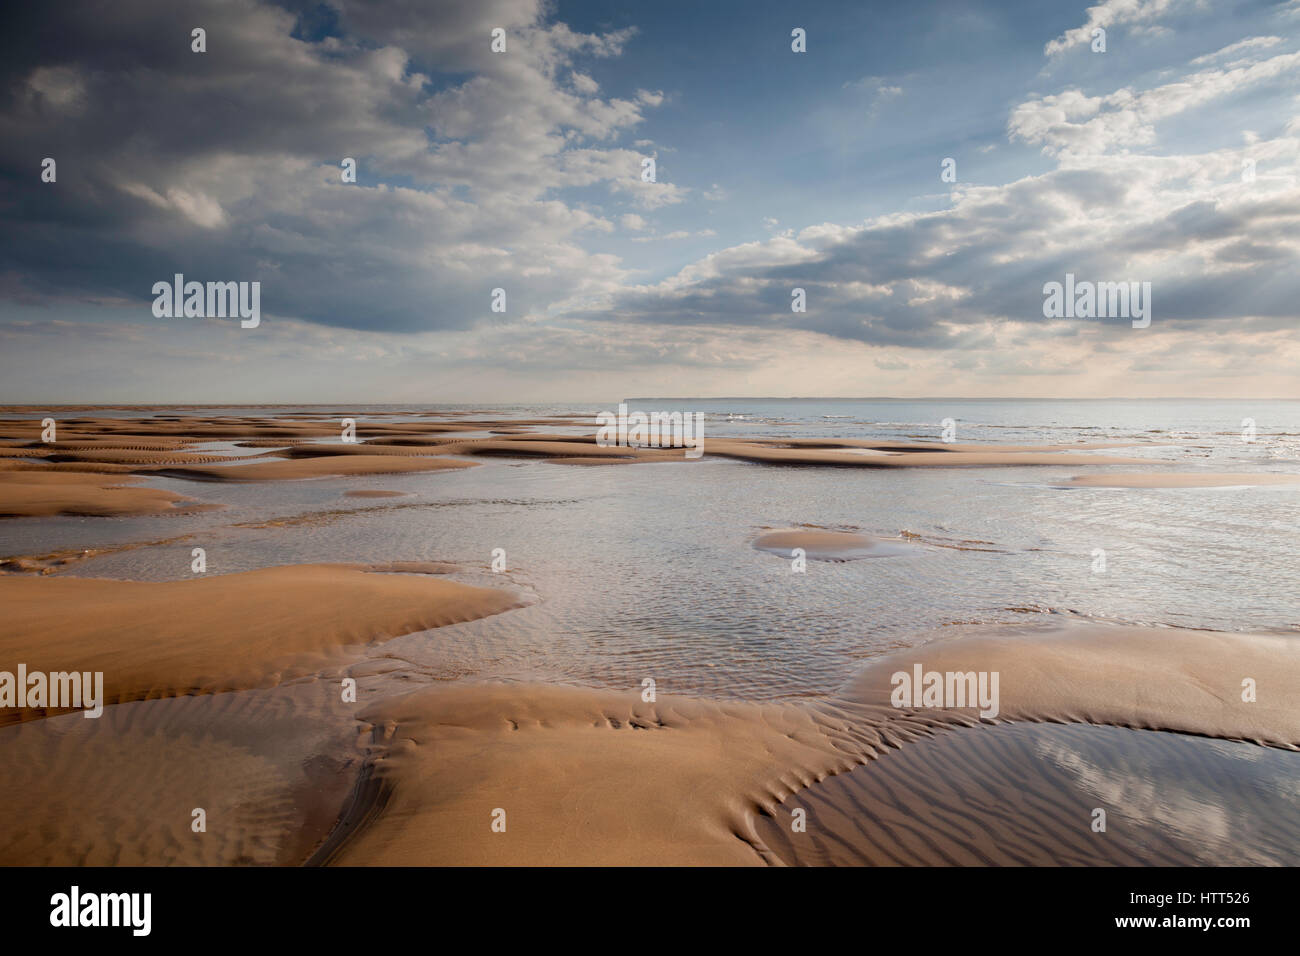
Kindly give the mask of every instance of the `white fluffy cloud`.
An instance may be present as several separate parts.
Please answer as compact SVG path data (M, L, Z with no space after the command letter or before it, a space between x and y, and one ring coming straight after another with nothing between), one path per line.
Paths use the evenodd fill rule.
M1172 10L1194 6L1202 0L1106 0L1087 9L1085 22L1080 26L1067 31L1044 46L1044 55L1055 56L1074 46L1091 42L1094 30L1101 28L1107 30L1115 26L1130 25L1138 27L1149 27Z
M1300 53L1291 53L1229 68L1204 70L1148 90L1121 89L1106 95L1088 96L1078 90L1034 98L1014 108L1008 127L1011 137L1041 146L1049 153L1099 154L1114 150L1138 149L1156 141L1156 125L1167 118L1269 81L1294 75L1300 68Z
M1095 347L1109 333L1129 336L1126 344L1148 369L1160 364L1146 344L1137 345L1127 322L1091 325L1044 320L1042 286L1071 272L1083 280L1152 282L1158 334L1180 336L1184 351L1204 358L1214 353L1198 335L1232 334L1286 340L1285 354L1296 352L1295 302L1300 300L1300 127L1294 120L1279 136L1243 136L1240 146L1179 155L1143 148L1158 146L1160 121L1297 71L1300 55L1284 54L1231 68L1202 70L1161 85L1090 96L1074 90L1030 99L1011 111L1008 138L1043 146L1057 168L1002 185L958 187L948 210L884 215L856 226L827 223L715 252L660 281L615 292L598 305L630 321L695 326L727 324L763 331L786 328L887 348L945 353L959 348L976 365L1008 375L1015 371L991 356L1014 340L1023 353L1081 354L1083 342ZM806 291L807 312L792 313L790 297L795 287ZM1170 355L1163 352L1166 372L1177 371ZM1042 359L1039 368L1055 368L1058 363Z
M146 297L153 281L176 270L200 278L261 280L266 311L338 325L381 329L464 328L486 319L491 288L507 289L510 320L543 311L549 302L620 281L624 273L612 255L586 252L586 239L613 230L615 216L565 199L565 190L600 188L613 206L653 209L680 202L687 192L678 184L641 182L642 151L618 145L664 97L642 89L632 98L605 97L580 64L619 55L633 30L583 34L551 20L541 1L340 3L342 35L301 41L293 14L257 0L197 0L181 11L142 0L120 0L109 23L93 14L92 4L45 13L63 38L56 49L22 51L5 65L17 94L0 114L0 156L7 168L21 168L31 150L58 142L59 191L17 182L16 228L0 248L11 285L20 276L27 295ZM191 23L205 24L208 53L189 51ZM339 164L347 156L358 163L358 182L342 183ZM491 52L491 30L506 30L506 53Z
M11 44L0 68L9 96L0 110L0 183L11 228L0 240L0 298L58 310L74 302L115 309L121 324L85 323L104 362L154 349L177 360L176 387L204 358L289 389L333 369L357 386L356 399L409 378L412 401L460 394L487 402L513 382L532 383L519 397L561 397L545 384L576 370L591 387L644 392L924 392L1033 381L1039 391L1144 393L1135 376L1159 394L1188 374L1280 391L1300 353L1294 306L1300 291L1300 101L1229 135L1222 119L1251 94L1277 96L1294 82L1300 58L1270 33L1180 52L1173 68L1024 96L1007 114L1004 153L1029 157L1007 182L954 185L947 209L905 197L868 221L808 223L795 208L754 204L743 171L719 165L697 184L641 181L642 159L671 153L647 136L647 118L685 102L687 94L638 77L622 87L602 69L638 40L631 28L584 34L556 21L542 0L336 1L338 29L322 39L286 10L259 0L200 0L180 11L145 0L120 0L107 20L86 0L59 11L60 47ZM254 341L208 325L169 328L165 344L131 316L147 314L151 284L178 271L197 279L261 279L266 322ZM1084 279L1152 281L1155 319L1148 335L1114 324L1043 320L1041 287L1069 271ZM1197 9L1194 0L1105 0L1045 49L1053 57L1103 27L1151 28ZM8 362L54 374L78 360L48 344L76 323L0 322ZM904 84L873 77L851 84L865 103L924 108L925 77ZM1211 146L1176 146L1164 133L1177 122L1226 133ZM58 189L42 189L31 174L31 155L58 155ZM693 262L685 259L716 228L735 240ZM196 16L208 29L208 54L191 54L187 36ZM489 312L491 289L507 290L507 314ZM464 390L431 395L424 372ZM356 158L360 181L343 183L338 163ZM507 52L491 52L491 30L506 30ZM792 289L804 289L808 311L791 312ZM694 169L709 158L693 148Z

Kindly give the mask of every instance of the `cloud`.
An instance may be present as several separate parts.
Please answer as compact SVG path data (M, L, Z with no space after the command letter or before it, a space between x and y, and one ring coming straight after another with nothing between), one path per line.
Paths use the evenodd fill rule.
M666 240L678 240L692 238L704 238L716 236L716 231L711 229L705 229L693 232L686 230L677 230L661 235L653 235L634 238L632 242L650 242Z
M1087 9L1085 24L1067 31L1045 45L1043 54L1052 57L1075 45L1091 42L1094 30L1099 28L1106 29L1123 25L1153 26L1154 22L1176 8L1197 5L1198 0L1106 0Z
M1014 108L1008 126L1010 138L1041 146L1047 154L1098 154L1117 149L1130 150L1155 143L1157 123L1195 107L1295 73L1300 66L1300 53L1291 53L1228 69L1212 69L1190 74L1174 82L1139 92L1126 87L1104 96L1089 96L1077 90L1030 99Z
M577 92L583 95L594 95L599 89L599 85L591 76L581 73L575 72L570 75L570 81Z
M885 103L902 96L905 91L902 86L890 82L887 78L876 76L867 76L855 81L843 83L842 88L849 91L864 94L867 98L867 114L874 117Z
M664 98L643 89L635 99L603 97L581 63L619 55L635 31L583 34L548 19L547 6L535 1L339 3L338 31L308 40L293 12L254 0L197 0L180 9L141 0L119 0L108 22L91 0L28 11L26 30L7 31L0 57L0 198L12 227L0 239L0 273L22 277L24 296L136 298L146 310L152 283L177 271L204 280L262 280L264 311L338 326L398 330L465 328L488 319L490 289L507 288L511 322L585 290L617 285L625 275L614 256L584 249L584 237L614 228L599 208L565 200L566 190L603 189L612 205L651 209L683 201L689 190L677 184L640 182L640 153L615 144ZM31 156L52 155L59 163L57 183L41 183ZM207 31L207 53L190 51L190 30L197 22ZM339 165L344 156L357 160L358 182L343 184ZM58 45L22 43L22 33L60 35ZM507 53L491 52L491 29L507 30Z
M1103 64L1107 85L1008 96L1007 149L994 152L986 170L1011 169L1002 185L957 184L941 198L870 191L920 153L943 156L923 125L900 124L898 140L857 193L817 214L799 212L815 182L802 155L758 155L724 185L673 181L678 170L730 169L712 128L658 86L661 77L620 75L617 60L640 37L632 28L583 33L554 20L553 6L536 0L332 0L333 7L259 0L197 0L180 10L143 0L120 0L106 19L92 0L24 7L22 28L0 36L0 199L9 227L0 238L6 381L38 386L40 374L93 383L108 380L96 362L134 368L132 353L175 357L181 370L158 382L188 397L186 372L222 365L208 398L274 378L273 401L318 375L398 400L428 400L431 376L480 401L580 369L586 382L616 391L807 391L861 393L861 369L874 369L881 391L940 394L976 382L1084 389L1139 394L1124 375L1149 374L1155 389L1190 373L1247 376L1240 389L1292 382L1300 350L1293 306L1300 296L1300 103L1283 99L1300 63L1273 35L1182 45L1183 74L1137 72L1117 56ZM148 316L152 283L178 272L197 280L262 280L264 321L254 339L219 321L159 326ZM1049 321L1042 317L1042 285L1072 272L1082 279L1152 281L1155 311L1149 335L1120 322ZM1112 0L1089 9L1085 24L1048 45L1049 56L1090 38L1093 24L1154 31L1192 1ZM934 77L910 73L843 84L859 110L916 99ZM700 123L690 154L647 137L646 118L671 108L673 124ZM976 113L942 114L944 142L957 134L993 149ZM816 222L841 208L903 209L856 222ZM1207 129L1229 149L1165 141L1172 119L1184 141ZM653 265L649 273L606 251L612 235ZM58 183L41 183L36 163L47 154L59 159ZM208 31L208 53L191 53L188 32L198 22ZM658 183L641 182L641 161L658 158ZM95 342L93 350L51 349L57 338ZM491 289L507 290L507 314L490 312ZM343 183L339 162L356 159L359 182ZM506 30L507 53L491 52L493 28ZM791 289L805 290L807 312L791 312ZM672 228L658 226L655 211L675 206ZM23 41L57 32L57 45ZM756 136L736 116L736 136ZM824 78L832 96L844 75ZM36 309L61 318L28 321Z
M1216 52L1197 57L1191 61L1191 65L1205 65L1220 59L1224 59L1247 51L1267 49L1283 42L1282 37L1272 36L1258 36L1244 39L1224 47Z
M1300 143L1294 134L1242 147L1184 156L1073 154L1056 169L999 186L958 188L951 209L884 215L854 227L830 223L715 252L659 282L617 291L598 303L625 322L684 326L729 325L759 330L794 329L877 346L988 353L1012 327L1039 339L1090 336L1103 327L1132 336L1127 320L1092 324L1043 319L1043 283L1062 280L1067 272L1089 281L1151 281L1156 328L1230 327L1235 334L1275 331L1294 333L1294 305L1300 295ZM1254 159L1265 173L1246 183L1241 174L1243 159ZM805 289L807 312L791 312L794 288Z

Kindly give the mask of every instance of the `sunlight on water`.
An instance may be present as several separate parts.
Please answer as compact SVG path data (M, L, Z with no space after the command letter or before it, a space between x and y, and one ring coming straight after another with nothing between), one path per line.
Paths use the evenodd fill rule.
M638 686L642 677L672 675L662 692L759 699L830 692L863 662L950 624L1028 620L1037 615L1066 615L1127 622L1242 631L1300 629L1295 583L1300 574L1296 488L1119 489L1051 487L1080 471L1066 466L942 469L781 468L707 457L699 462L587 468L494 458L469 471L251 484L198 483L154 478L147 483L228 507L184 519L30 519L7 522L0 534L0 555L161 541L106 555L64 573L158 581L187 577L190 547L205 547L211 575L290 563L437 559L462 563L468 583L507 584L533 595L537 603L520 612L396 639L383 650L429 676L536 679L615 687ZM1300 403L1040 402L713 402L640 406L706 411L706 437L724 434L937 438L940 419L955 418L959 441L1176 441L1178 448L1150 444L1116 453L1182 461L1182 469L1283 470L1295 458ZM763 531L801 525L857 531L895 540L895 555L847 562L809 561L806 573L792 573L789 560L751 547ZM531 416L592 411L576 405L493 409L491 414ZM356 488L401 490L403 498L345 498ZM505 548L509 570L502 576L487 571L493 548ZM1249 416L1259 424L1256 443L1242 442L1240 421ZM1105 551L1105 572L1095 572L1094 549ZM350 411L362 424L383 414ZM591 419L579 419L572 430L591 431Z

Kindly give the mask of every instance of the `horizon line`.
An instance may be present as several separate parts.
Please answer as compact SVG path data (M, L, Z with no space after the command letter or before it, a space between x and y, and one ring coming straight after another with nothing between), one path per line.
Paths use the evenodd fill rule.
M1120 396L1092 397L975 396L722 396L636 396L619 399L620 403L657 401L679 403L696 401L847 402L921 402L934 401L957 402L1240 402L1300 402L1300 397ZM115 408L241 408L264 407L437 406L493 407L533 405L592 405L609 400L537 399L518 399L501 401L284 401L147 401L64 401L56 403L0 402L2 409Z

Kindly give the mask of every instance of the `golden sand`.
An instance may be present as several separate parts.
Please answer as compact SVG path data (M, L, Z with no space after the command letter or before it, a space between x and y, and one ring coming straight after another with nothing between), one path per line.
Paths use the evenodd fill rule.
M1001 721L1055 721L1172 730L1300 750L1300 644L1284 637L1093 625L1055 629L987 628L897 654L871 666L834 697L808 703L756 705L669 698L646 704L639 696L545 685L467 685L432 689L381 702L360 715L373 725L375 747L366 788L320 860L336 864L417 865L437 864L576 865L753 864L779 862L755 827L761 816L774 814L789 795L927 737L981 724L973 709L895 708L890 704L891 674L911 669L1000 671ZM1257 703L1241 701L1242 679L1251 675L1261 683ZM924 804L926 782L922 779L908 799ZM491 827L497 810L505 810L505 833ZM935 845L928 862L942 862L942 846ZM1169 644L1176 641L1179 651L1170 667Z
M1019 781L1028 749L1001 730L1041 722L1126 728L1251 742L1281 751L1300 751L1300 643L1289 637L1139 627L967 628L877 662L825 697L769 704L723 702L553 685L455 683L341 707L336 679L373 642L521 607L518 595L432 577L461 569L446 562L290 566L156 583L65 577L57 572L88 554L74 550L13 561L16 574L0 576L0 669L103 671L109 707L98 721L33 709L0 711L0 740L13 769L0 783L0 863L649 864L754 864L790 862L988 862L992 843L950 823L956 782L932 769L960 759L985 759ZM411 414L391 423L358 423L358 443L343 442L333 415L244 416L177 414L150 419L74 418L59 423L59 442L41 444L38 420L0 423L0 514L120 516L179 512L180 495L139 484L148 475L204 481L274 481L463 469L488 456L590 465L686 461L683 449L603 448L572 419L448 421L447 416ZM1118 445L965 445L918 442L707 439L704 454L766 466L939 467L1158 465L1162 473L1084 475L1072 485L1158 487L1290 483L1300 476L1181 474L1159 461L1095 454ZM981 720L975 708L893 707L892 674L915 668L999 673L997 727ZM754 546L833 556L875 552L883 542L864 534L801 528L762 534ZM803 794L849 849L811 851L770 828ZM1051 844L1056 811L1045 783L1024 775L1026 828ZM889 838L853 838L864 792L876 800L906 782L907 799L879 814ZM272 449L256 455L217 455L193 446L213 439ZM193 840L189 812L200 805L210 813L209 840ZM911 835L908 805L928 816L924 840ZM1080 862L1095 862L1075 840L1057 843ZM344 495L375 498L397 492L340 488ZM540 435L535 425L567 425L574 434ZM1241 700L1245 680L1258 683L1257 701ZM857 772L889 769L852 788Z
M337 564L271 567L245 573L205 576L163 584L87 578L0 576L0 605L6 609L0 625L0 662L26 664L29 671L103 672L107 703L269 686L317 670L347 647L493 614L521 605L520 598L504 590L479 588L423 576L374 572ZM0 709L0 724L41 717L42 711Z
M178 504L187 501L183 496L165 490L129 485L137 479L127 477L108 479L94 475L60 472L0 471L0 517L72 515L89 516L117 516L155 514L175 511Z

